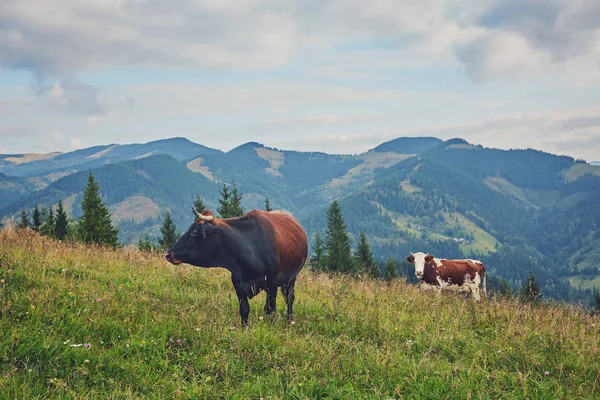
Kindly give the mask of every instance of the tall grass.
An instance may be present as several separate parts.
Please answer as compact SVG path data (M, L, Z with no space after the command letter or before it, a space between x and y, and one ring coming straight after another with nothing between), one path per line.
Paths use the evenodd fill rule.
M388 284L377 280L336 277L305 271L300 274L296 287L295 324L286 323L282 296L278 296L278 313L273 322L263 319L264 293L251 300L250 328L240 329L237 300L227 271L169 265L162 257L129 249L110 250L52 241L27 230L6 229L0 233L0 395L5 398L221 398L225 399L384 398L507 398L594 398L600 396L599 320L570 305L532 307L511 300L493 300L477 304L452 295L436 296L399 281Z

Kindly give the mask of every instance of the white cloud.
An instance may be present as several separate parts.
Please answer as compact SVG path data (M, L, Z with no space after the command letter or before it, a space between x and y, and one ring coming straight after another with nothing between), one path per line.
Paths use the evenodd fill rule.
M522 60L522 52L535 56L535 52L547 52L554 61L564 62L574 57L595 52L600 24L600 3L583 0L541 2L537 0L444 1L439 0L299 0L282 2L274 0L232 0L225 2L182 0L167 2L123 0L59 0L51 2L44 0L22 0L13 2L0 13L0 66L29 70L40 80L58 76L71 85L77 72L112 67L190 67L219 70L267 70L280 67L299 57L322 52L340 45L371 41L375 44L395 48L401 53L413 45L425 53L450 54L457 48L457 55L470 71L491 76L515 73L514 50ZM466 48L477 53L470 57L465 56ZM489 66L499 61L502 65L496 69ZM81 91L81 87L68 90Z
M354 152L392 137L417 132L416 126L445 126L439 135L472 136L495 143L505 143L497 136L506 136L520 143L560 148L550 140L562 140L566 131L593 141L595 123L591 116L586 122L593 125L569 130L575 119L556 120L551 111L544 111L546 121L532 119L531 109L558 109L596 103L600 76L600 2L587 0L236 0L175 0L171 2L128 0L17 0L0 7L0 68L27 71L32 77L31 89L38 99L3 91L0 107L2 145L10 149L54 145L62 150L104 142L143 141L167 136L182 135L224 149L247 139L268 141L275 134L288 133L290 138L277 138L280 147L305 146L310 149ZM164 68L201 74L206 80L152 81L134 86L89 84L107 70L123 78L122 68L134 75L139 71L149 76ZM450 70L465 71L479 86L446 84L446 73ZM562 86L560 94L548 96L546 91L529 98L525 107L519 99L529 95L528 88ZM478 119L483 119L482 126L460 126L464 134L452 122ZM581 88L581 104L572 97L558 99L575 86ZM516 84L502 93L498 86L487 92L494 80ZM509 115L505 120L491 120L490 114L501 110ZM518 108L526 111L527 118L509 114ZM224 71L244 71L233 79ZM60 140L50 137L55 130L65 136ZM285 67L277 72L277 79L267 73ZM590 153L593 145L581 149ZM535 130L549 134L547 139Z
M69 146L70 150L76 150L82 148L84 144L83 143L81 140L75 137L71 137L70 139L69 137Z

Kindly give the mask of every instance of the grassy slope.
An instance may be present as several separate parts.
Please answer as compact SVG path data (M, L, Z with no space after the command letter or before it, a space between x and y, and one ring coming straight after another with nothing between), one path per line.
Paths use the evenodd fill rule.
M251 301L251 328L240 330L236 300L227 272L170 266L161 257L124 250L115 252L49 241L29 232L4 231L0 233L0 300L0 393L10 398L61 397L105 398L109 397L242 398L397 398L592 398L600 393L599 321L571 307L542 307L533 309L513 301L493 301L477 305L458 296L437 297L396 280L390 286L378 281L331 278L306 271L300 275L297 285L296 325L289 325L284 322L281 295L278 315L273 324L261 320L264 293ZM71 346L89 343L91 347Z
M585 164L576 164L568 170L565 174L565 180L568 182L573 182L575 181L585 174L592 174L600 176L600 166L591 165Z
M488 254L494 252L499 245L497 239L461 214L457 213L443 213L445 222L444 227L457 227L465 233L472 233L476 242L467 244L463 243L459 245L464 254L470 254L476 252L483 254ZM375 205L383 212L390 216L396 225L398 230L406 231L408 234L420 237L423 232L416 228L421 225L418 219L405 214L397 214L385 208L380 204L376 202L371 203ZM453 238L441 233L433 231L429 235L431 239L438 240L449 240Z
M573 287L578 288L581 283L582 289L590 289L595 288L600 290L600 276L597 276L591 279L587 277L584 277L580 275L574 275L569 277L569 281Z

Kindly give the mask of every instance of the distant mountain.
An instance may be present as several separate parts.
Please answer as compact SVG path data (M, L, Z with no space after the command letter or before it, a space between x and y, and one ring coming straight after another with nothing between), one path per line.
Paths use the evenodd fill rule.
M143 158L153 155L169 155L181 162L197 156L223 153L221 151L209 148L192 142L184 138L174 138L155 141L143 144L135 144L121 145L117 144L98 146L66 153L51 153L47 155L32 154L10 155L0 155L0 172L9 175L27 178L36 178L39 184L52 182L62 177L78 171L93 169L103 165Z
M442 140L432 137L402 137L383 143L372 150L376 152L388 152L390 151L405 154L414 154L418 155L442 143Z
M35 190L34 185L24 179L18 177L10 176L0 173L0 210L9 205L20 200Z
M349 231L354 239L364 230L378 257L393 257L401 260L411 251L426 251L442 257L477 257L486 263L491 275L506 279L517 288L532 270L548 296L573 300L591 295L589 288L600 285L600 208L596 205L600 194L600 167L564 157L533 150L497 150L472 145L462 139L442 140L435 138L397 138L360 155L333 155L324 153L287 151L266 147L260 143L249 142L226 153L177 138L143 144L101 146L63 154L12 156L0 156L0 215L16 216L22 207L49 206L63 198L69 213L75 217L80 215L80 199L90 170L100 183L103 197L112 211L124 242L135 241L146 232L157 237L161 214L170 208L181 231L191 222L190 207L197 193L215 212L219 187L235 182L243 194L245 210L264 207L264 198L268 196L273 207L288 210L298 217L312 239L315 232L324 232L327 208L333 198L339 198Z
M596 166L600 166L600 161L594 161L590 162L590 164Z
M122 241L138 238L142 230L152 231L156 234L160 219L167 208L171 209L175 222L182 228L188 225L191 213L191 206L197 194L200 194L209 206L214 207L217 203L218 189L216 184L200 174L192 172L182 163L167 155L145 157L140 159L102 166L93 170L94 177L100 185L102 198L113 212L113 219L121 229L120 236ZM47 187L17 201L2 210L0 215L14 215L22 208L31 208L37 205L44 207L53 206L62 199L68 214L77 219L82 213L80 205L82 195L87 183L88 171L81 171L62 178L52 183Z

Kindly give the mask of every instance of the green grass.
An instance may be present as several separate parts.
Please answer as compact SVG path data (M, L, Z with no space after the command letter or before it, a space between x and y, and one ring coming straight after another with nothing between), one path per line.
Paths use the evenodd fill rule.
M578 163L572 166L565 174L565 182L574 182L582 176L586 174L592 174L600 176L600 166L591 165Z
M0 393L2 398L182 398L246 399L251 398L294 399L400 398L433 399L595 398L600 394L599 320L571 306L542 306L535 308L510 300L492 300L478 304L451 295L438 297L397 280L389 285L380 281L332 277L303 270L296 285L295 324L286 324L281 295L278 299L278 314L273 322L263 319L264 293L251 300L251 327L240 329L237 301L227 272L220 270L204 270L167 264L162 257L126 249L113 251L50 241L28 232L0 231Z
M458 220L455 221L450 218L450 214L444 213L446 223L445 225L449 227L457 226L466 233L472 233L475 239L474 243L464 244L460 244L460 247L464 254L468 254L477 252L481 254L488 254L497 250L495 250L499 244L496 238L481 228L461 214L455 213L451 214Z
M597 276L592 279L589 279L580 275L574 275L569 277L569 281L572 287L579 288L580 283L582 289L593 289L594 287L600 291L600 276Z
M497 247L499 247L499 243L496 238L459 213L443 213L445 222L442 227L458 227L464 234L472 233L475 241L471 243L462 243L458 246L464 254L472 254L476 253L483 254L488 254L496 251ZM445 234L427 229L423 225L418 218L412 217L405 214L397 214L385 208L380 203L372 202L375 205L383 212L389 216L395 224L398 230L406 231L410 235L420 238L424 231L417 228L420 227L428 232L428 236L434 240L451 240L453 238Z

